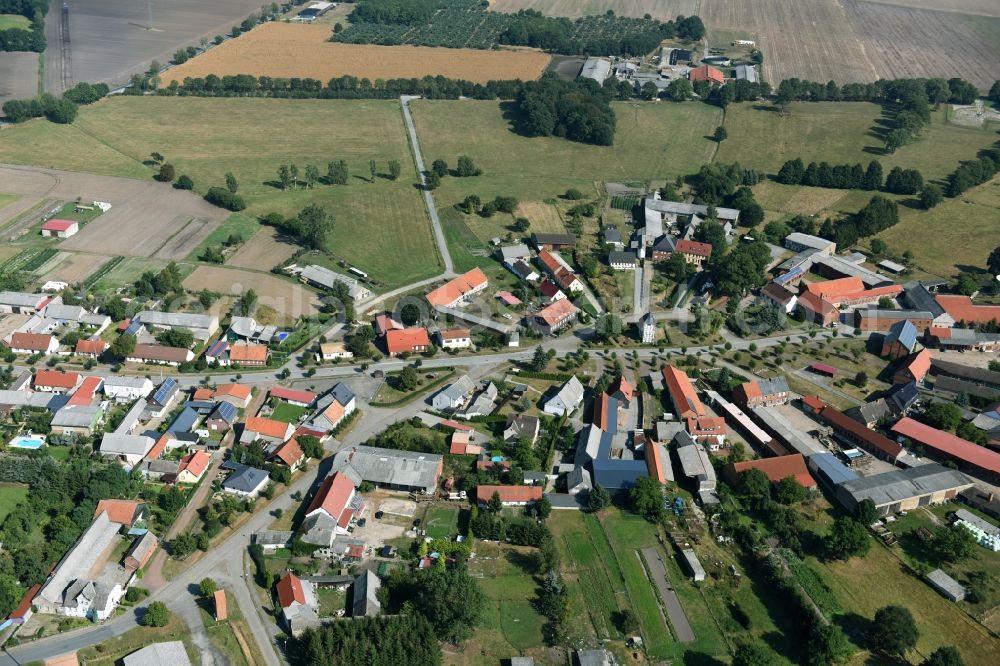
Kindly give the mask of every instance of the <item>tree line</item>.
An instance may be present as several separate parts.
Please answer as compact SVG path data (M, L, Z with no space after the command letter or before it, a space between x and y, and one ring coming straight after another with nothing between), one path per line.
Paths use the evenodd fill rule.
M898 194L916 194L924 188L924 180L920 171L915 169L905 169L898 166L893 168L883 182L883 166L876 160L872 160L865 169L860 163L852 164L831 165L827 162L810 162L806 167L801 159L795 158L784 163L775 177L778 183L838 189L859 189L873 191L883 189L888 192Z
M38 117L45 117L52 122L62 124L72 123L76 118L79 106L90 104L97 101L108 94L109 88L105 83L93 84L81 82L58 97L48 93L43 93L31 99L9 100L3 104L2 111L10 122L19 123Z
M0 51L31 51L41 53L46 49L46 41L44 31L44 18L48 8L48 0L0 0L0 14L10 14L22 16L29 20L31 26L27 29L21 28L10 28L0 31Z

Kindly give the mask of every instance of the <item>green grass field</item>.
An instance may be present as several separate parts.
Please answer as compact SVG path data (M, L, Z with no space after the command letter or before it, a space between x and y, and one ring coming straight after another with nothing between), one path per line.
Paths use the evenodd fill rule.
M0 14L0 30L19 29L28 30L31 26L30 20L24 16L16 14Z
M17 504L25 500L28 494L28 488L26 485L14 483L0 483L0 523L7 517Z
M928 211L900 205L900 223L878 235L895 253L909 250L914 254L916 266L927 272L944 277L952 277L963 266L984 267L989 253L1000 244L1000 176L954 199L946 199L944 203Z
M302 407L285 402L281 402L274 410L271 416L272 419L288 423L297 423L300 418L309 410L305 407Z
M438 272L438 258L419 192L414 187L417 176L409 150L398 102L365 100L336 101L324 100L216 99L141 97L116 97L82 109L76 123L67 126L34 120L4 132L0 139L0 161L147 179L155 172L144 163L153 151L163 154L176 170L193 178L197 192L224 185L225 172L233 172L239 183L239 193L248 201L247 216L258 216L274 211L291 216L312 203L325 207L333 218L328 238L332 253L348 259L391 288ZM345 159L352 174L349 185L304 187L305 166L315 164L324 175L328 161ZM283 191L274 182L281 164L297 164L302 184L298 189ZM378 173L385 173L390 159L400 161L403 173L396 182L380 177L369 183L369 160L376 160ZM374 240L392 238L391 244Z
M458 534L458 528L459 508L438 507L429 510L426 515L424 521L424 526L427 531L427 536L435 539L444 538L448 538Z
M892 155L881 155L883 142L871 132L883 114L880 106L868 103L803 103L791 104L789 114L783 116L764 106L740 104L728 106L725 123L729 137L721 145L716 160L723 163L736 162L774 174L785 161L799 157L805 162L826 160L832 164L859 162L866 165L871 159L879 159L887 173L893 166L919 169L926 178L939 179L954 169L961 160L974 159L978 150L996 142L996 123L990 123L982 129L962 127L948 123L943 110L934 112L930 126L921 139L900 149Z
M483 618L472 637L464 643L459 651L447 651L445 663L457 666L470 666L484 664L495 664L516 655L533 655L537 660L545 654L541 629L546 621L533 604L536 594L537 582L524 566L529 559L529 550L479 541L476 545L477 558L470 563L470 571L487 597Z
M570 187L593 193L595 181L659 180L693 172L713 155L714 143L706 138L722 120L719 109L702 104L672 104L616 103L617 129L614 145L609 147L587 145L556 138L529 138L513 133L500 105L494 102L419 100L411 104L425 160L445 159L453 169L460 155L469 155L484 172L482 176L470 178L445 177L435 195L439 208L451 206L473 192L485 200L500 195L512 195L523 201L539 201L562 194Z

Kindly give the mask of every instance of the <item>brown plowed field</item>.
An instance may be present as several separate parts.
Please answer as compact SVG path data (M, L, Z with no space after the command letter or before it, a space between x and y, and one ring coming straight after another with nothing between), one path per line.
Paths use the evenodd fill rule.
M847 0L844 6L855 25L879 76L887 79L909 77L961 77L972 82L984 93L1000 75L1000 18L967 15L948 11L934 11L852 0ZM994 8L1000 8L1000 2L993 2Z
M839 82L872 81L878 78L878 74L867 53L857 31L842 6L835 0L703 0L700 15L708 26L756 33L764 56L764 78L775 85L783 79L795 77L824 82L832 79Z
M146 257L154 256L170 260L182 260L228 215L227 211L209 204L195 194L157 182L29 167L0 166L0 180L4 191L14 194L62 200L104 201L112 204L112 208L89 223L76 235L62 242L59 249L114 255Z
M279 239L276 230L265 227L256 233L252 238L236 251L226 263L231 266L261 270L277 265L292 255L299 248L293 244Z
M163 73L163 84L169 84L173 79L181 83L185 77L204 77L209 74L224 75L248 74L275 77L307 77L324 81L347 74L372 79L420 78L426 75L438 75L477 82L505 79L533 80L539 77L550 61L549 55L533 50L505 50L497 51L401 46L357 45L328 42L331 32L327 26L278 23L268 23Z

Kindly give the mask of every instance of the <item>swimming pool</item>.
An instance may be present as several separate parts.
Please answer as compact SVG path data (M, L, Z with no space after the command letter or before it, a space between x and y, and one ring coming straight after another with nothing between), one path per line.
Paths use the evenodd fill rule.
M9 446L17 448L30 449L39 449L45 444L45 437L40 435L21 435L16 437L9 442Z

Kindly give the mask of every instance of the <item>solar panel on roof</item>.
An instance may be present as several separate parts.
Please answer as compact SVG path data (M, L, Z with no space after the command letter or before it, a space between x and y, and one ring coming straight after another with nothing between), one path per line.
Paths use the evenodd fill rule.
M163 405L170 395L177 386L176 380L167 377L153 395L153 401L159 404Z

